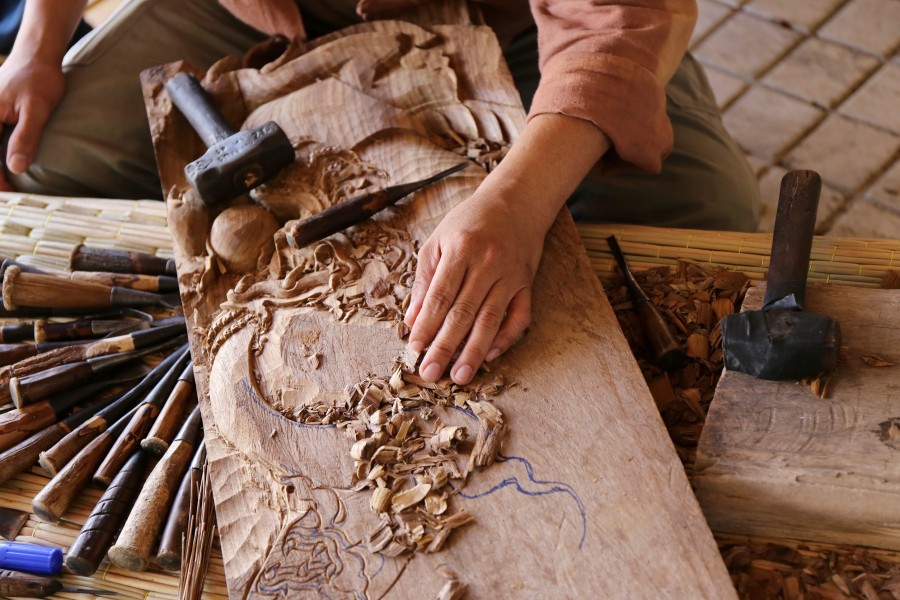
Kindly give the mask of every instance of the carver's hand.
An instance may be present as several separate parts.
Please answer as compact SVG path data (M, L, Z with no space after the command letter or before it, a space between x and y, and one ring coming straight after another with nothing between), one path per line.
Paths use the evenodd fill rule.
M420 366L420 376L434 382L443 374L464 339L465 343L449 374L456 384L468 384L485 359L492 360L509 348L524 331L531 319L532 285L542 252L545 236L567 199L589 170L610 147L609 139L591 122L558 114L541 114L533 117L500 165L489 174L473 195L449 212L420 250L416 275L405 320L411 328L409 346L417 352L431 345Z
M431 344L420 366L420 375L431 382L442 376L461 343L466 342L451 371L451 377L458 384L468 384L484 360L492 360L508 349L524 331L531 319L532 284L541 256L546 229L527 214L522 213L516 201L501 190L493 189L486 180L476 193L448 213L419 252L417 271L405 320L410 327L410 347L417 352Z
M17 174L25 172L35 159L44 127L50 115L59 103L64 93L65 79L59 63L29 60L12 53L0 68L0 124L3 128L14 127L7 146L5 160L6 168ZM4 171L0 170L0 190L12 191Z

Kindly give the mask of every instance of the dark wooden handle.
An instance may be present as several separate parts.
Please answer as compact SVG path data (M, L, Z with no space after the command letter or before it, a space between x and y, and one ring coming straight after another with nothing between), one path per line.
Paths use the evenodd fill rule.
M7 597L19 597L42 598L59 592L63 589L61 582L50 578L6 570L0 570L0 596Z
M10 382L10 392L14 403L18 406L24 406L44 400L73 388L81 384L89 382L95 375L92 365L86 362L77 362L56 367L31 375L12 378Z
M186 472L173 502L160 541L157 557L157 563L165 570L180 570L182 562L182 550L183 536L186 529L192 497L199 488L205 456L205 444L201 443L196 450L190 467Z
M108 430L97 437L60 471L53 478L34 498L32 504L33 512L41 519L48 522L58 522L74 499L86 486L95 470L112 444L113 438Z
M121 273L130 273L150 275L176 275L175 261L145 253L88 247L82 245L75 248L70 256L70 262L69 267L71 271L97 271Z
M163 408L146 437L141 443L142 448L155 455L159 456L163 455L178 431L183 421L186 408L196 396L196 391L193 383L189 381L179 380L169 396Z
M108 428L108 422L103 417L95 416L65 435L51 447L45 451L40 453L39 464L49 477L53 477L74 457L93 440Z
M107 486L138 447L146 435L157 413L157 408L149 404L142 404L137 410L124 430L119 436L94 474L93 481L102 486Z
M139 451L133 454L115 477L88 517L78 536L66 554L65 566L76 575L89 576L95 572L112 544L121 525L126 519L141 488L141 483L148 464L148 456L145 452Z
M4 451L24 440L36 432L56 422L56 415L49 403L41 401L41 403L25 407L21 409L13 409L0 416L0 451Z
M764 309L776 302L793 294L798 305L802 307L804 303L808 268L815 227L817 210L821 188L821 178L815 171L789 171L782 179L774 229L767 280L767 289L764 301Z
M186 72L180 72L173 76L165 85L167 92L175 105L188 121L206 145L210 147L232 135L235 131L224 119L216 108L207 94L193 75Z
M51 447L65 436L69 429L62 422L45 428L11 448L0 454L0 484L29 468L37 461L40 453Z
M655 362L662 369L668 371L683 365L687 358L685 351L672 333L668 324L647 295L639 285L628 265L625 257L619 246L615 236L609 236L607 242L623 276L642 327L644 335Z
M172 501L193 453L193 448L190 443L180 440L173 443L151 472L146 481L115 543L108 552L109 559L115 565L128 570L137 571L145 570L149 564L151 550L160 532Z
M36 344L12 343L9 343L0 345L0 367L11 365L25 359L36 355L39 351Z

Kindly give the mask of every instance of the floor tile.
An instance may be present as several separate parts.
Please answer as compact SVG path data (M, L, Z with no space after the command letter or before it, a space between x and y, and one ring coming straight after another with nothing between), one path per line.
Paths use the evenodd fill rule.
M748 87L748 83L741 79L732 75L711 67L705 69L706 74L720 109L725 107Z
M855 89L865 77L879 66L880 62L876 57L854 50L842 45L813 38L808 38L767 73L763 80L767 85L788 92L815 104L829 108L833 107Z
M758 18L742 12L736 12L703 40L693 52L703 63L715 66L725 71L749 78L760 75L802 38L801 34L763 19Z
M698 41L703 39L711 30L725 19L729 14L733 12L734 8L721 3L710 0L698 0L698 18L691 39L691 46L694 46Z
M898 239L900 230L900 215L872 203L859 201L853 201L847 211L839 216L827 233L832 236L853 237L872 237Z
M768 19L790 23L792 27L808 33L813 31L839 8L847 0L751 0L743 6L744 10Z
M792 168L809 168L819 172L824 181L846 193L854 191L881 171L900 149L900 137L858 122L832 114L785 157L784 164Z
M867 200L880 205L893 211L900 214L900 161L896 161L889 170L879 177L871 187L867 191L865 196ZM897 231L893 237L900 238L900 231Z
M754 86L734 102L725 112L724 121L726 128L744 150L761 158L771 159L776 158L795 142L819 120L825 115L824 111L810 104L760 86Z
M817 31L819 36L884 56L889 56L900 44L900 2L896 0L851 0Z
M839 112L846 115L889 130L900 135L900 64L887 63L868 80L863 86L840 107Z

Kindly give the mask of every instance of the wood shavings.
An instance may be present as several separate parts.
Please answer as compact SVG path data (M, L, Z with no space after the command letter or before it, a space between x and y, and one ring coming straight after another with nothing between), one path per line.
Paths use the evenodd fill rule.
M886 367L895 366L895 363L883 357L875 355L864 355L860 357L864 362L870 366L875 367Z

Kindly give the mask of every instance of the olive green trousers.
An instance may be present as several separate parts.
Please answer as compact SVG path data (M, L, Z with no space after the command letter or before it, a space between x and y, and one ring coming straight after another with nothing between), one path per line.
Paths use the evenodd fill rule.
M70 50L63 61L67 82L66 95L47 124L36 161L25 175L6 175L18 191L53 195L122 198L162 198L162 194L139 79L141 70L181 59L204 69L227 54L240 55L264 36L233 18L216 0L128 0L105 22ZM673 126L675 145L660 174L632 173L588 178L568 202L574 217L580 220L728 230L756 230L759 207L758 184L743 155L724 128L712 92L701 67L688 55L667 87L668 112ZM506 57L527 108L538 82L536 31L532 29L519 36L506 50Z

